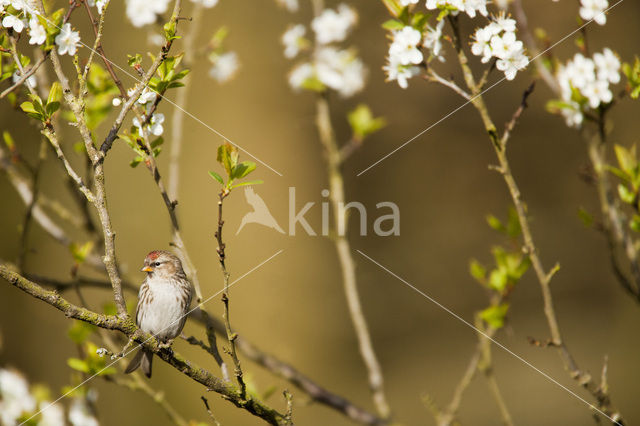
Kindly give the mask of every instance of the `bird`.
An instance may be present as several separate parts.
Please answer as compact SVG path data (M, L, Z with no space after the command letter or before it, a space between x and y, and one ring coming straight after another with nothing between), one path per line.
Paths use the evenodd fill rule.
M140 271L147 274L139 290L138 301L136 311L136 323L141 330L152 335L159 341L162 348L170 348L173 339L179 336L184 326L193 295L193 288L183 269L180 259L171 252L160 250L153 250L145 257L143 267ZM142 347L125 369L125 373L130 373L141 367L144 374L149 378L151 377L153 353Z
M284 234L284 232L270 212L262 198L257 194L255 192L252 187L249 186L245 188L245 197L248 203L253 207L253 211L248 213L242 218L241 223L236 233L237 236L241 230L247 223L258 223L278 231L279 232Z

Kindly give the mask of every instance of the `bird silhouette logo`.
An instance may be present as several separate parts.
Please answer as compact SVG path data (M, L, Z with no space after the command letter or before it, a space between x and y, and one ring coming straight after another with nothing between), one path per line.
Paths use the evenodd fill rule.
M248 213L242 218L241 223L236 233L237 236L241 230L246 224L253 223L257 223L273 229L284 235L285 232L279 225L269 210L265 202L254 190L251 186L245 187L245 197L249 205L253 206L253 211Z

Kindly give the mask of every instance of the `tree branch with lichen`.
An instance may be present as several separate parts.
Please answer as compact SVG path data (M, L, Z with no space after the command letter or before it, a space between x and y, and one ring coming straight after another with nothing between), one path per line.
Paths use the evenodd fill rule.
M243 392L237 387L230 383L220 379L173 351L162 349L154 337L139 330L130 318L111 315L100 314L73 304L63 298L56 292L46 290L37 284L12 271L5 264L0 264L0 276L12 285L26 293L54 307L64 313L66 317L80 320L108 330L118 331L153 353L186 376L203 385L209 390L216 392L235 405L274 425L281 425L288 424L284 416L261 401Z
M529 89L523 96L522 102L507 125L501 138L495 125L492 120L482 95L479 91L465 53L462 46L456 17L449 17L454 36L454 41L460 66L467 86L473 95L472 104L479 113L498 160L498 166L494 168L502 176L510 195L517 214L522 232L522 250L529 256L542 292L544 307L544 311L551 337L551 346L555 347L571 377L582 387L589 391L596 400L600 409L608 416L617 422L623 422L620 413L612 406L608 395L604 395L601 388L593 380L589 374L580 369L563 340L554 306L553 298L550 287L550 282L554 274L558 270L557 266L548 271L544 267L538 253L530 227L527 211L519 188L511 172L509 161L506 154L507 142L516 123L526 106L527 97L532 93Z

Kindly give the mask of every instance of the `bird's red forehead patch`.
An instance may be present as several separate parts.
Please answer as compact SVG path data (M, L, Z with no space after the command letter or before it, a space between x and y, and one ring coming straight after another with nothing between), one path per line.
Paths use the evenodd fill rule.
M158 251L151 251L147 256L147 258L151 260L155 260L160 256L160 252Z

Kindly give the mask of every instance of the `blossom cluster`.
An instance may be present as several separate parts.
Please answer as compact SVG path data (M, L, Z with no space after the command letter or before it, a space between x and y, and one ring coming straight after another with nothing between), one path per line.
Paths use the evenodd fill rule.
M47 32L42 23L46 22L46 18L38 19L39 13L33 0L0 0L0 16L2 16L1 27L9 29L17 33L21 33L26 28L29 35L29 44L34 45L40 45L44 44L47 38ZM62 26L54 41L58 48L58 52L61 56L65 54L74 55L80 42L79 32L71 30L71 24L67 23ZM35 84L33 79L30 84Z
M579 12L581 18L588 21L593 20L600 25L606 25L606 18L605 11L608 9L609 5L607 0L580 0L580 4L581 6Z
M461 12L466 13L469 17L474 18L478 13L486 17L488 14L487 8L488 0L426 0L426 8L430 10L437 9L448 8L453 9L457 12Z
M0 368L0 424L7 426L14 426L24 421L24 419L40 412L29 424L35 424L39 426L62 426L66 425L64 408L59 403L52 403L40 395L47 392L38 391L35 387L30 390L28 381L19 373L13 370ZM89 407L85 398L77 397L72 401L68 414L68 421L73 426L98 426L99 424Z
M619 83L621 79L620 73L621 63L617 56L609 48L605 48L602 53L595 53L591 59L578 52L566 65L559 67L556 75L561 91L561 107L560 111L565 118L568 126L575 127L580 127L584 119L583 110L587 108L595 109L602 105L610 103L613 99L613 94L609 85Z
M166 12L167 11L170 0L126 0L126 16L135 27L142 27L156 22L158 16ZM218 4L218 0L190 0L194 3L199 4L206 8L211 8ZM98 4L102 0L97 0Z
M145 107L146 116L151 113L151 110L157 99L158 94L146 86L136 101ZM161 136L164 131L163 125L165 118L163 113L153 113L147 125L147 129L150 134L157 136ZM143 129L142 124L136 116L132 121L134 126L138 128L139 133L143 136ZM114 106L118 106L122 102L118 97L113 100ZM132 96L135 91L135 87L127 91L128 96ZM143 121L145 118L143 115Z
M383 68L386 72L388 81L397 81L401 88L408 88L408 79L420 73L417 65L424 63L424 57L421 47L428 49L434 57L438 58L442 62L445 58L441 55L442 49L442 31L445 21L441 19L434 29L427 24L423 32L409 25L392 31L391 36L392 41L389 47L387 63Z
M364 88L366 69L363 63L353 49L341 49L334 44L343 42L357 22L357 14L353 9L344 4L340 4L336 9L326 9L311 21L311 25L314 35L316 47L310 59L295 66L289 74L289 83L295 90L304 89L321 90L328 88L334 90L344 97L350 97ZM307 49L311 43L305 38L306 27L300 23L289 28L283 35L281 40L285 48L284 53L287 58L295 58L303 50Z
M490 23L486 26L475 31L474 38L471 48L472 53L477 56L482 56L482 63L487 63L493 58L497 58L496 66L499 70L504 72L507 80L513 80L518 72L528 66L529 60L524 50L524 46L522 41L518 40L515 33L516 29L516 20L507 17L502 13L497 16L493 17Z

